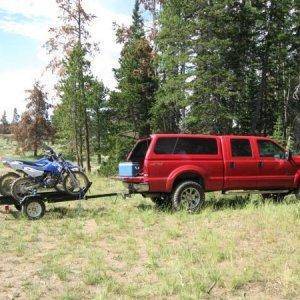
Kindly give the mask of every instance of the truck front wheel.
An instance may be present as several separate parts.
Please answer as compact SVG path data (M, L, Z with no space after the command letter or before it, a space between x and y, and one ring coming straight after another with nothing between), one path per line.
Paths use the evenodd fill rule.
M276 193L272 194L262 194L262 195L263 200L270 199L274 201L272 202L278 203L283 202L284 198L285 198L286 194Z
M172 205L173 209L177 211L180 210L186 210L189 212L195 212L199 211L199 210L203 204L205 199L205 195L203 187L198 182L192 181L184 181L179 184L175 187L171 197Z

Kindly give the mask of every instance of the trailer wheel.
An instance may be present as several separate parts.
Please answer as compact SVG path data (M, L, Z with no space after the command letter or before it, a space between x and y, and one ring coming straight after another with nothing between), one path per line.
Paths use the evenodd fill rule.
M22 207L22 211L25 216L30 220L37 220L43 217L45 213L45 205L43 201L39 199L33 199L35 198L26 200Z
M197 182L189 180L185 181L184 181L177 186L175 188L172 194L171 201L172 199L172 205L173 209L177 211L183 209L188 211L189 212L195 212L199 211L204 202L205 198L205 193L203 187Z

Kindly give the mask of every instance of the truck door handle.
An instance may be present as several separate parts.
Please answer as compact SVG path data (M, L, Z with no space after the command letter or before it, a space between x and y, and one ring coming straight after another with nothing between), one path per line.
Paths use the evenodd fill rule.
M264 163L261 161L259 162L258 163L258 167L261 167L259 168L263 167Z
M235 168L235 162L230 162L229 166L230 164L230 168Z

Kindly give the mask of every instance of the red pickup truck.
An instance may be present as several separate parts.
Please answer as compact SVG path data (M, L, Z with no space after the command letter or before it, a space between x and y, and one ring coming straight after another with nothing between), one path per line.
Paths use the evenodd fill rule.
M300 156L296 156L283 148L270 138L258 136L246 136L226 135L222 136L212 135L182 134L155 134L146 139L139 140L129 155L127 161L139 165L139 170L136 175L122 177L123 181L132 193L140 193L152 199L156 204L161 205L171 203L174 209L186 208L190 211L197 211L203 203L206 191L219 191L226 192L231 191L262 194L263 197L273 198L278 201L282 200L288 193L295 193L299 199L300 193Z

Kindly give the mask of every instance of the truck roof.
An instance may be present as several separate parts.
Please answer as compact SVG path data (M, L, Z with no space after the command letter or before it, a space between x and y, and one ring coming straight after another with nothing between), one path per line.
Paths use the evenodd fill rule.
M152 134L151 137L199 137L206 138L227 137L246 138L269 138L268 136L260 135L237 135L233 134L227 135L209 134L196 134L178 133L159 133L155 134Z

